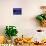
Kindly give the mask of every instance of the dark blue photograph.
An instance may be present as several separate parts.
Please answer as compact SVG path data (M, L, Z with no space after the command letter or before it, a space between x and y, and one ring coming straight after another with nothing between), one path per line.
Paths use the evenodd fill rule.
M13 8L13 15L21 15L22 13L22 8Z

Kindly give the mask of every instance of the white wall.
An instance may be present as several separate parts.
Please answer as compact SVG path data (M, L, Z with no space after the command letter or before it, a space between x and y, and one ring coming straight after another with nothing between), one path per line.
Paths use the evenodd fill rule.
M15 25L17 28L19 32L18 35L20 36L22 34L26 36L31 36L31 33L35 33L36 31L36 29L42 28L40 27L39 26L35 19L36 15L41 13L40 8L39 7L43 5L46 5L46 0L0 0L0 33L3 34L4 34L4 29L6 25ZM18 7L22 8L22 15L20 15L16 16L16 14L14 17L13 12L13 8L18 8Z

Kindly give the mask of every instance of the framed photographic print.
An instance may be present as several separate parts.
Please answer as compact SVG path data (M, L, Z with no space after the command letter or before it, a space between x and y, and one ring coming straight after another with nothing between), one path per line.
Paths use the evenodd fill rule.
M13 15L22 15L22 8L13 8Z

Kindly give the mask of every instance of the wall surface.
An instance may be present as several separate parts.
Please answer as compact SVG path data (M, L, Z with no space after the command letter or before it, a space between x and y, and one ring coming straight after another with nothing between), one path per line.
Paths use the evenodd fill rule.
M18 36L21 36L23 33L24 36L28 36L28 37L32 35L32 34L36 34L36 29L42 29L46 30L45 28L40 27L36 21L35 17L39 14L41 13L40 6L45 5L46 5L46 0L0 0L0 35L4 34L4 30L6 25L15 25L17 27L18 31L19 31ZM22 8L22 15L13 15L13 8L20 8L18 7ZM41 36L40 35L40 37L41 37Z

